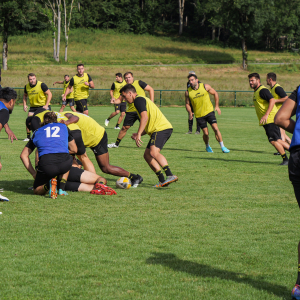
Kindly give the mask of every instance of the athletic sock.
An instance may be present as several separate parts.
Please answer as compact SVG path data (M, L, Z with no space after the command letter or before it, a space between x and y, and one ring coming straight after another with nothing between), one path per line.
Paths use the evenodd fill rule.
M167 165L163 167L164 173L165 171L166 176L173 176L173 175L168 165Z
M192 131L193 123L193 118L192 120L188 120L189 127L189 131Z
M108 117L107 120L110 120L112 118Z
M48 180L48 184L47 182L43 187L46 192L48 192L50 188L50 184Z
M128 178L132 181L133 180L137 177L137 175L130 173L129 174Z
M120 124L118 123L117 122L116 127L119 127Z
M158 171L154 173L157 175L157 176L159 180L159 182L164 182L165 180L164 176L161 170Z
M66 183L67 181L65 179L61 179L60 181L59 188L60 189L64 191L65 191Z
M30 131L28 134L27 132L27 138L30 139L31 135Z
M287 155L286 154L287 153L282 154L281 156L283 160L283 161L287 161L288 159Z
M225 146L224 145L223 141L221 142L219 142L219 143L221 147L221 148Z
M300 263L298 266L298 275L297 279L296 284L300 285Z
M120 146L119 145L121 141L121 139L117 138L116 143L115 142L116 146Z

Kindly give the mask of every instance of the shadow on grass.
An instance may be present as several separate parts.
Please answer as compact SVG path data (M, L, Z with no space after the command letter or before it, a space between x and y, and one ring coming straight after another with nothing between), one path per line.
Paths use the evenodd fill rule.
M33 190L29 190L28 188L33 186L34 179L30 180L17 180L7 181L1 180L1 188L4 188L4 190L9 191L16 193L23 194L29 194L33 195Z
M169 268L175 271L180 272L184 272L190 274L194 276L206 278L218 278L223 280L232 281L243 284L249 285L258 290L263 290L273 295L275 295L283 299L291 299L286 295L290 295L290 291L285 286L271 283L264 280L262 276L256 277L249 276L243 273L239 273L216 268L208 265L198 263L180 259L172 253L160 253L154 252L146 261L147 264L157 265L161 265Z
M187 49L168 47L146 47L145 50L150 52L162 54L173 54L179 57L188 57L195 63L201 63L218 64L222 63L227 64L234 63L235 59L230 54L220 51L207 51L199 50Z
M268 154L273 154L269 151L260 151L250 150L246 149L248 150L240 149L234 149L230 148L231 151L247 152L255 153ZM274 151L275 153L275 148Z

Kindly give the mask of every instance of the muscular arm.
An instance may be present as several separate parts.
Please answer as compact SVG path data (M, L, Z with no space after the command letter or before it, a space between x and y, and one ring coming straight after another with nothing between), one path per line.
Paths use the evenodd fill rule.
M17 140L16 136L15 135L10 128L7 122L4 126L6 132L8 136L8 139L12 140L11 141L12 144L13 142L13 140ZM1 128L0 130L1 132ZM2 127L2 124L1 125Z
M68 85L65 92L62 97L62 100L65 101L66 101L66 96L71 93L71 92L73 88L73 86Z
M76 154L78 150L77 147L77 146L74 139L72 141L68 142L69 152L69 154Z
M50 104L52 98L52 94L49 88L46 92L44 92L47 97L46 103L45 106L42 106L46 109L48 109L48 107Z
M65 82L61 81L57 81L53 83L53 87L55 84L63 84Z
M275 104L275 99L273 98L269 100L269 106L264 116L261 118L260 123L261 124L266 124L268 117L272 110Z
M148 118L147 111L144 111L140 113L141 118L140 119L140 125L137 133L135 137L136 144L139 148L142 145L141 136L145 134L145 128L147 124L148 120Z
M151 97L149 97L152 102L154 102L154 89L149 85L147 85L144 89L144 90L149 92L149 96Z
M79 119L80 118L70 113L66 113L65 116L65 117L69 119L67 121L61 120L60 123L65 123L63 124L68 125L73 123L77 123Z
M33 177L35 180L36 174L36 172L33 167L29 158L29 156L32 152L31 148L25 147L22 152L20 156L21 159L25 167L28 171Z
M295 101L288 98L284 103L277 113L274 120L274 123L285 130L291 133L295 132L294 131L295 125L295 121L290 118L295 115L297 107L297 103Z
M221 111L219 107L219 97L217 91L213 89L210 85L206 84L204 86L207 92L214 96L215 102L215 110L219 113L217 114L221 115Z
M188 94L188 91L186 91L185 94L185 106L187 111L189 115L189 119L192 120L193 118L193 113L191 109L191 106Z
M95 86L94 85L93 81L90 81L89 83L89 87L92 89L94 89Z
M286 97L278 99L275 99L275 103L284 103L287 98L288 100L288 96L286 96Z
M25 92L23 95L23 108L26 113L28 108L27 105L27 98L28 96Z

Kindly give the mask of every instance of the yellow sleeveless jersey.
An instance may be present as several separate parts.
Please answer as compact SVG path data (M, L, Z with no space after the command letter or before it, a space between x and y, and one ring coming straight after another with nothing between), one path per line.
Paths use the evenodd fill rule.
M74 87L73 90L70 94L69 93L66 97L66 99L73 99L74 97ZM64 87L63 93L65 93L66 90L69 85L69 82L64 81L63 85Z
M42 112L35 115L35 117L37 117L42 121L40 122L44 122L44 115L49 112L51 111L48 110L46 110Z
M89 86L85 85L84 81L85 82L89 82L89 78L87 73L84 73L83 77L78 77L77 75L73 76L74 83L73 88L74 96L74 100L77 101L84 99L87 99L89 96Z
M139 84L139 82L140 81L136 80L131 84L135 87L136 91L136 94L137 92L138 96L146 97L146 95L144 90ZM135 107L133 103L131 104L128 103L127 106L128 104L126 112L136 112L136 111ZM150 101L152 102L151 99Z
M126 85L126 81L124 79L123 82L120 83L116 81L115 80L114 85L115 89L114 90L113 95L115 99L118 99L120 95L120 89Z
M265 100L260 97L259 92L263 89L268 89L264 86L262 85L254 92L253 99L256 111L256 112L259 122L261 119L265 114L268 109L269 105L269 102ZM268 117L266 124L274 123L274 119L277 112L278 111L275 105L274 106ZM265 125L259 123L260 126Z
M63 116L68 113L72 114L78 117L79 119L77 123L75 123L79 128L81 131L82 137L85 147L93 147L97 146L103 137L104 133L105 133L105 129L96 122L95 120L88 116L84 114L79 113L70 111L66 111L66 112L60 114L63 115Z
M38 107L43 106L46 104L47 98L43 91L41 87L42 82L38 80L36 86L32 87L31 87L29 83L26 86L26 92L28 96L30 104L30 107Z
M171 124L167 119L162 113L160 110L149 98L141 96L137 96L136 99L139 98L144 98L146 101L146 107L147 111L148 119L145 129L145 132L151 137L152 133L162 131L167 129L171 129L173 128ZM138 111L139 118L140 117L141 117L139 113Z
M270 89L272 95L274 99L281 99L281 98L278 94L277 95L275 91L276 87L280 87L280 86L277 82L271 89L271 91ZM275 103L275 105L278 111L280 109L283 103Z
M190 102L193 108L194 114L196 118L201 118L214 111L213 105L210 99L209 93L206 91L203 83L199 83L199 87L196 91L191 87L188 88L188 93Z

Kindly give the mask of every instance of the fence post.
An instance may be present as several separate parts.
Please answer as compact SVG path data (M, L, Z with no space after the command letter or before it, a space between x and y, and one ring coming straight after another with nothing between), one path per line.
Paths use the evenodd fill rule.
M162 105L162 90L160 90L160 108Z
M236 107L236 91L234 91L234 107Z

